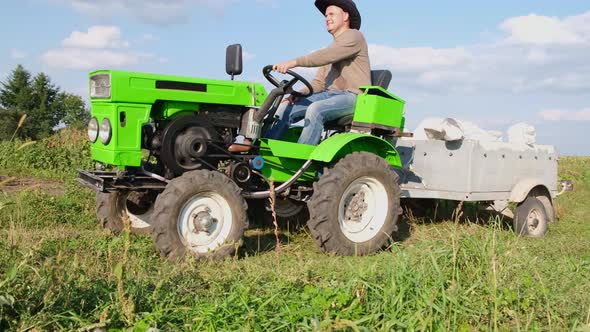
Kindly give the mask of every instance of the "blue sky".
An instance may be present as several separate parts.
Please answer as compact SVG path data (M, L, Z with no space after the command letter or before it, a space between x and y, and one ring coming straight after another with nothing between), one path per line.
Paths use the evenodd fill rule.
M406 113L410 130L426 117L455 117L473 122L486 129L505 131L513 123L524 121L536 127L538 143L556 145L563 155L590 155L590 147L586 134L590 128L590 3L586 1L525 0L513 1L420 1L358 0L357 5L363 17L362 31L369 43L372 67L391 69L394 77L389 90L407 100ZM211 78L225 79L225 46L240 42L245 50L244 73L239 79L262 81L261 69L265 65L293 58L328 45L332 37L325 31L323 19L310 0L100 0L6 0L1 4L0 41L0 81L19 63L32 72L45 71L63 90L86 95L87 72L101 68L109 68ZM310 77L314 72L307 69L300 72Z

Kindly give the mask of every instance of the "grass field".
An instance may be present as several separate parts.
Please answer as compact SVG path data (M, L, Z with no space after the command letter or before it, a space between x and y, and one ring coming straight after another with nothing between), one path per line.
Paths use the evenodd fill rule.
M97 226L94 216L94 193L74 183L76 165L91 166L83 148L63 137L33 144L18 150L22 143L0 145L0 199L0 330L15 331L89 331L120 330L143 331L153 327L165 331L225 331L294 330L336 331L445 330L590 331L590 172L590 158L561 158L560 177L574 179L576 190L558 199L557 208L560 221L551 225L548 235L542 239L517 238L499 219L477 220L468 212L460 222L425 219L405 220L404 240L396 242L386 251L367 257L336 257L320 254L305 229L295 233L281 232L281 253L275 251L274 228L253 229L247 232L245 244L231 260L173 263L157 256L149 237L123 235L115 238Z

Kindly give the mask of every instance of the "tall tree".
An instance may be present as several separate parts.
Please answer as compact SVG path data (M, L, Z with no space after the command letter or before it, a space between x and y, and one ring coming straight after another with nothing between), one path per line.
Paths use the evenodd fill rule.
M63 115L60 111L59 107L55 107L54 102L60 90L52 83L50 78L45 73L38 73L33 80L31 90L32 106L28 112L28 117L26 122L22 129L24 135L34 139L38 139L49 136L53 132L53 128L59 124L60 120Z
M10 140L16 131L19 118L19 114L17 111L0 108L0 140Z
M6 109L28 110L33 104L31 97L32 90L31 89L31 75L22 65L18 65L8 77L7 82L0 83L2 87L0 90L0 105Z
M15 132L18 122L23 113L27 114L26 120L18 132L18 137L25 138L39 139L49 136L55 128L61 125L77 128L82 128L86 126L90 115L81 96L60 91L59 87L53 84L49 76L43 73L39 73L32 79L31 74L19 64L12 72L5 83L0 82L0 139L10 138Z
M57 96L54 102L59 113L63 114L62 121L67 127L79 129L85 129L90 119L90 111L86 107L85 103L79 95L72 94L65 92L60 92Z
M3 109L0 116L0 140L6 137L10 138L13 134L17 126L17 122L20 115L29 111L34 105L32 98L31 79L31 75L22 65L18 65L11 73L8 77L6 82L0 82L0 105ZM19 132L19 137L25 137L24 132Z

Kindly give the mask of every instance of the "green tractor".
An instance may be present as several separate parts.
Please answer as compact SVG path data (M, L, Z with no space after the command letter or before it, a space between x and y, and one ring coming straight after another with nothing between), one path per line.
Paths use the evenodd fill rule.
M263 74L275 87L268 94L262 84L234 80L242 71L242 48L239 44L227 47L226 70L232 80L213 80L110 70L90 72L89 83L92 114L88 129L92 157L97 163L97 170L79 171L79 182L97 190L97 216L102 225L115 233L122 231L124 219L128 218L134 233L151 233L155 246L162 255L173 258L191 254L198 257L225 257L235 252L248 226L248 207L266 214L265 203L271 195L276 198L274 207L280 220L304 212L309 213L307 224L316 243L323 252L345 255L362 255L377 251L389 243L401 213L399 180L394 168L402 167L399 156L391 141L403 135L404 120L403 113L404 101L386 90L392 75L387 71L372 71L372 86L360 87L363 92L358 98L354 115L327 123L323 139L318 146L296 144L301 128L292 127L284 140L265 139L260 133L274 121L274 112L285 94L292 93L295 83L302 83L312 90L309 81L289 70L290 80L278 80L272 73L272 65L263 68ZM258 141L248 153L230 153L228 148L240 134Z

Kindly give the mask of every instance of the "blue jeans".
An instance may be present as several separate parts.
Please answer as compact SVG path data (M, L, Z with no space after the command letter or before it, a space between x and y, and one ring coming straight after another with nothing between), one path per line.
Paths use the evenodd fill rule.
M329 91L331 90L313 94L306 98L300 98L293 105L286 102L282 102L275 113L276 122L265 131L264 137L275 139L280 139L285 135L288 130L290 125L304 118L304 127L298 142L299 144L317 145L321 138L325 122L331 121L354 113L357 95L351 92L345 91Z

